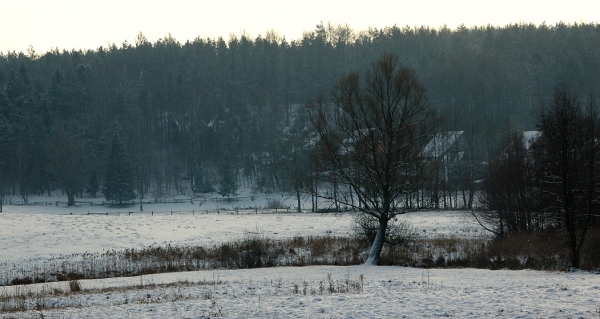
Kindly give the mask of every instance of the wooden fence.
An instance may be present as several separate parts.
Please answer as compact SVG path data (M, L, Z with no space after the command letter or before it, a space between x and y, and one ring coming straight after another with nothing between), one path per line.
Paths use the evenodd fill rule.
M314 212L310 210L301 210L301 212L294 208L279 208L275 209L257 208L250 209L246 208L247 209L216 209L194 210L184 210L162 211L131 211L109 212L88 212L87 215L152 215L150 216L159 215L204 215L208 214L227 215L258 214L283 214L304 213L327 214L331 214L331 212ZM69 213L68 215L73 215L75 214Z

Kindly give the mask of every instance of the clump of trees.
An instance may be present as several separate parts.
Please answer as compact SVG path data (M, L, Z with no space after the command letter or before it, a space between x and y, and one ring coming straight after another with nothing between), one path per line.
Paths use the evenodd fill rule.
M551 102L540 112L537 134L526 139L522 134L516 134L503 145L495 159L490 164L484 188L483 197L487 210L476 214L482 224L501 237L522 233L536 233L552 231L561 236L557 240L569 249L571 267L579 268L581 264L581 253L589 233L597 230L600 225L600 159L599 152L600 142L599 119L596 107L591 98L585 106L571 93L564 86L556 89Z
M533 147L536 160L539 162L540 190L547 199L547 206L543 209L553 216L556 221L556 227L563 230L571 258L571 266L580 268L580 254L587 234L593 222L597 225L600 214L600 155L600 139L599 120L597 110L591 99L588 106L584 109L576 97L563 88L555 92L553 100L547 110L543 110L540 116L539 128L542 134Z
M533 139L537 138L538 133L528 137L524 136L522 132L516 132L506 139L501 145L490 164L483 185L483 192L481 198L481 203L487 210L477 212L476 216L485 229L500 237L511 233L522 232L528 233L541 231L549 225L542 211L543 197L539 190L537 168L530 147Z

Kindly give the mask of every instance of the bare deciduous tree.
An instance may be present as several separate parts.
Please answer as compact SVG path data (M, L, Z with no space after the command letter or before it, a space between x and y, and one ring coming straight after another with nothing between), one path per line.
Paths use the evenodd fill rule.
M542 212L543 195L538 191L537 178L535 171L535 163L528 147L530 143L521 131L503 143L489 165L480 200L487 209L479 211L471 211L482 227L500 237L513 233L520 232L529 233L541 231L552 222ZM530 139L535 139L537 135Z
M334 193L318 194L378 219L379 226L366 263L378 265L389 221L409 209L403 201L405 195L420 189L424 176L418 172L421 149L430 137L431 121L434 115L427 103L424 86L418 79L415 71L400 65L398 56L386 53L380 59L373 63L362 82L357 71L342 77L332 91L333 103L328 105L321 99L309 106L311 121L318 134L320 146L323 150L324 158L329 164L329 172L341 188L348 188L352 192L340 192L334 187Z
M599 122L598 115L591 100L586 112L576 97L563 88L558 88L548 109L543 111L540 117L539 127L542 134L534 145L535 157L539 165L541 180L540 188L549 198L547 210L551 213L556 215L560 228L565 230L566 242L569 248L572 267L580 268L580 254L591 223L599 210L600 189L598 132Z

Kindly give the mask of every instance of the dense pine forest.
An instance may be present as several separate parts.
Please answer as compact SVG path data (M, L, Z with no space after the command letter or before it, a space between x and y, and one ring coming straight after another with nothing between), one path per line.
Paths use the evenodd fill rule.
M151 44L140 32L133 44L126 42L86 51L56 49L49 52L10 52L0 54L0 185L4 196L21 196L25 201L29 195L52 193L59 188L71 196L90 196L99 194L106 177L111 149L123 149L126 167L119 167L133 177L135 192L139 198L158 198L169 195L219 191L225 196L234 195L236 187L251 187L261 192L278 191L299 192L303 181L316 169L307 149L311 138L303 105L321 94L329 100L332 87L342 74L357 70L362 72L385 51L397 54L403 65L414 69L426 88L426 94L439 119L439 131L467 131L480 162L485 162L502 138L513 130L535 130L541 106L550 100L556 87L562 85L581 98L600 95L600 26L596 24L570 24L544 25L518 24L501 27L416 28L402 27L356 31L347 27L320 24L299 39L285 39L272 32L253 38L243 34L217 39L198 38L181 44L169 35Z

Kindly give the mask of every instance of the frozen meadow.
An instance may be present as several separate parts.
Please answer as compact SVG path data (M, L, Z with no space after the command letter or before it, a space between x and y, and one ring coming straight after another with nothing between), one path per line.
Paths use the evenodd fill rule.
M62 282L0 287L0 297L30 293L36 297L23 302L43 302L49 309L3 314L2 318L200 318L214 317L237 318L410 318L433 317L482 318L600 318L600 275L587 272L497 271L470 269L423 269L400 267L337 266L310 266L231 270L211 270L80 281L83 292L66 295L50 293L58 291L69 291L69 282ZM0 265L5 273L15 266L41 263L60 256L153 246L214 245L256 233L269 238L291 238L297 236L351 236L352 218L348 215L301 213L257 213L240 208L266 205L264 198L245 202L217 202L144 205L144 212L139 212L139 207L111 208L100 206L84 206L71 208L51 206L5 206L0 217ZM403 216L419 233L428 236L446 235L469 236L485 236L467 214L461 212L418 212ZM282 202L293 204L294 198L283 198ZM215 212L217 206L228 211Z

